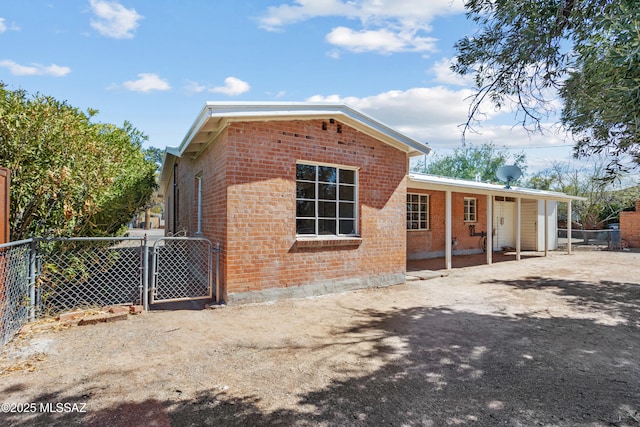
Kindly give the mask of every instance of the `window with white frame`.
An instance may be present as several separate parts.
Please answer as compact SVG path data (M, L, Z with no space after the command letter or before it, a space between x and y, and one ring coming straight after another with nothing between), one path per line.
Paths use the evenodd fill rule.
M296 234L301 235L324 235L353 236L357 235L357 170L353 168L313 164L297 163L296 168Z
M473 198L465 197L464 200L464 222L477 222L477 199Z
M429 196L422 194L413 194L409 193L407 196L407 230L424 230L429 229Z

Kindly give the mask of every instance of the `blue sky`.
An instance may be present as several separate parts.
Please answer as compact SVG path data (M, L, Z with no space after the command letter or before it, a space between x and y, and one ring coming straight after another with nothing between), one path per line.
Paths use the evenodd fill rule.
M475 31L472 23L466 20L461 0L159 0L45 0L3 0L0 6L0 80L10 88L49 95L84 110L92 107L100 112L95 120L121 125L126 119L149 137L148 145L162 148L179 145L206 101L342 101L414 138L428 143L436 152L445 154L461 144L461 123L465 122L472 85L448 71L456 40ZM508 112L498 113L489 108L480 135L469 135L467 141L476 144L490 142L517 152L526 151L530 172L571 156L571 143L550 129L546 135L529 136Z

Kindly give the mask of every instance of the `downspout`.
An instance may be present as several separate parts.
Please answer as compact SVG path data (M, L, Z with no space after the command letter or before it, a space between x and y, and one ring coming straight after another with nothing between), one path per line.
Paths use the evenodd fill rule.
M177 198L177 171L178 167L177 163L174 163L173 168L173 223L172 232L175 234L177 230L177 207L178 203Z

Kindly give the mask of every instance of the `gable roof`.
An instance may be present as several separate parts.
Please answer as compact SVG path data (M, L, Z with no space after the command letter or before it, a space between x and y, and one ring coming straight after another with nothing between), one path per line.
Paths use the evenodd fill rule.
M204 151L229 124L235 122L289 120L334 119L381 141L406 153L410 156L428 154L431 150L427 145L405 135L382 123L344 104L334 103L304 102L207 102L178 147L167 147L160 176L160 192L162 193L170 175L173 164L176 158L185 156L196 158Z
M195 157L204 150L209 143L230 123L238 121L269 121L280 120L335 119L407 153L411 156L428 154L431 150L427 145L407 136L372 118L344 104L330 103L298 102L207 102L199 115L187 133L179 147L172 149L172 152L180 156L189 155Z

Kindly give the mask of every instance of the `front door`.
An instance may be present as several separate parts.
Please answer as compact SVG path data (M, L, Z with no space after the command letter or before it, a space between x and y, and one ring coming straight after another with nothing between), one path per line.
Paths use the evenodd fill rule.
M516 203L512 201L494 201L494 227L495 233L493 237L493 247L494 251L499 251L503 249L503 247L515 247L516 223Z

